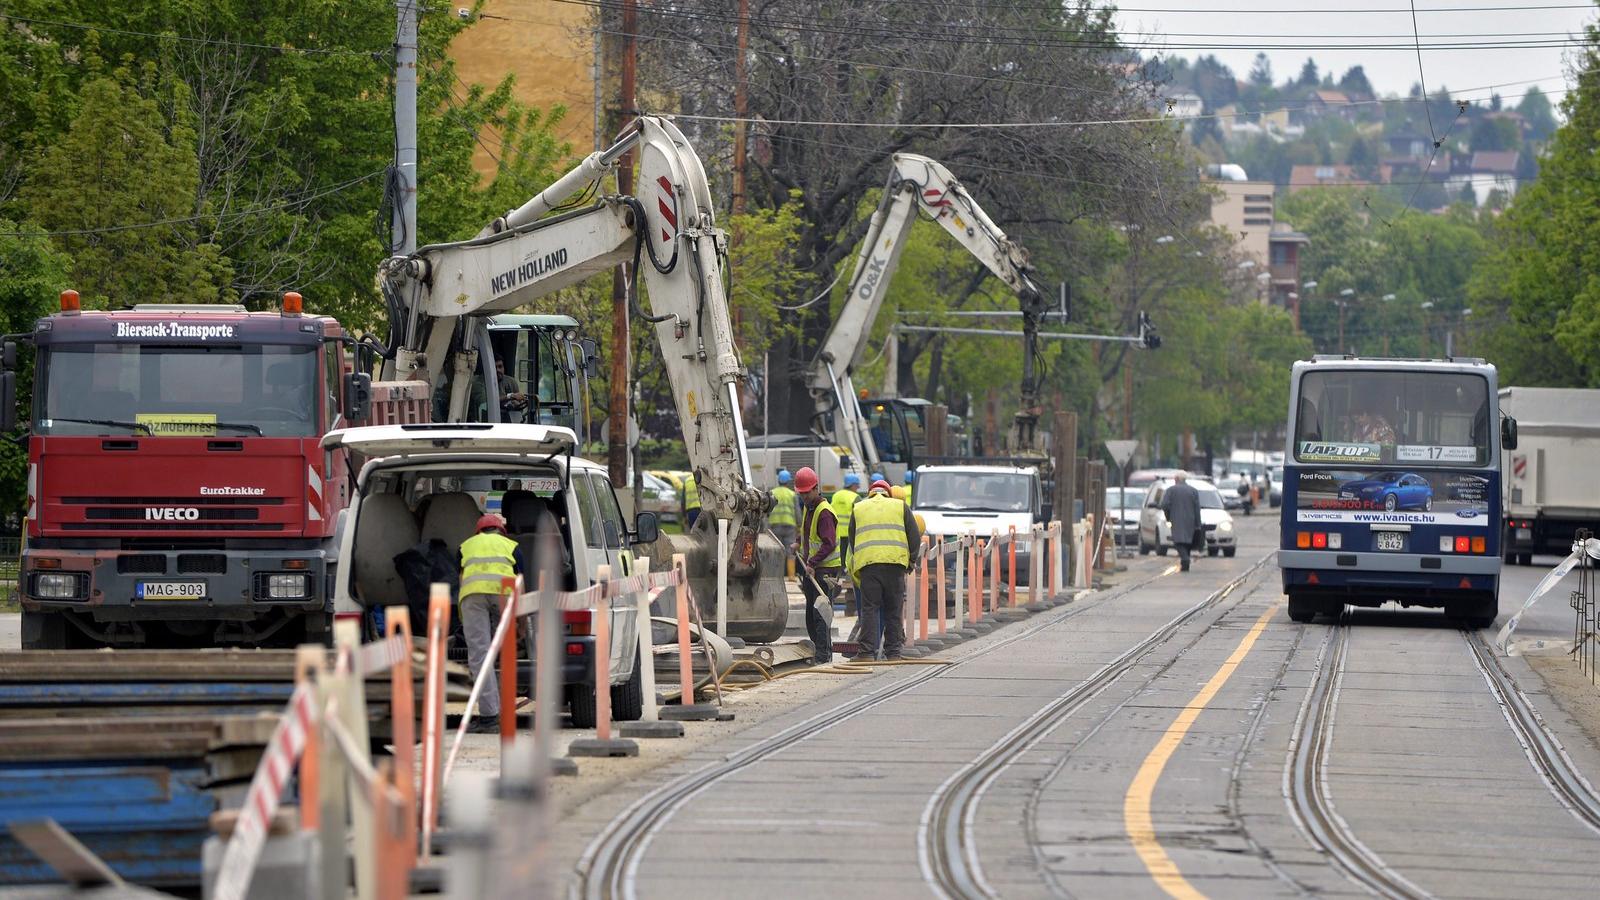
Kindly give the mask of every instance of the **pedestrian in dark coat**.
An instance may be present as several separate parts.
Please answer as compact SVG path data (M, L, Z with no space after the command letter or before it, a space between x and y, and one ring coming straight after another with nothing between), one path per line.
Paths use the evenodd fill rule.
M1201 527L1199 495L1195 488L1187 484L1185 473L1179 472L1174 477L1175 483L1166 490L1161 502L1161 508L1169 523L1169 537L1178 554L1182 572L1190 569L1192 545L1197 537L1203 545L1204 539Z

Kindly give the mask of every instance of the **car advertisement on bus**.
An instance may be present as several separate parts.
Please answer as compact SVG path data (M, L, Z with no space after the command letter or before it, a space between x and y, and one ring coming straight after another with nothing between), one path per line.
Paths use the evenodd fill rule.
M1299 469L1295 505L1298 522L1440 525L1487 528L1490 497L1489 479L1477 474L1395 469L1367 470Z

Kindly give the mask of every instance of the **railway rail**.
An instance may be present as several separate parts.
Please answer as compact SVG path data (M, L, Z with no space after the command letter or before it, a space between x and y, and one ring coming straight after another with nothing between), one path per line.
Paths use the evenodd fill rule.
M1110 600L1150 584L1171 570L1165 571L1108 591L1094 600L1042 615L1028 627L981 647L946 665L929 665L926 670L840 704L744 748L722 760L678 778L645 795L611 821L586 848L577 866L577 877L569 894L573 900L614 900L620 898L634 899L637 873L652 840L680 808L706 789L778 752L889 701L941 675L1093 609Z
M993 897L997 894L984 878L973 832L974 815L986 789L1007 767L1118 680L1150 653L1196 617L1223 601L1273 558L1270 553L1230 581L1161 626L1006 734L975 760L953 774L931 796L919 826L919 856L925 877L941 895L952 898Z

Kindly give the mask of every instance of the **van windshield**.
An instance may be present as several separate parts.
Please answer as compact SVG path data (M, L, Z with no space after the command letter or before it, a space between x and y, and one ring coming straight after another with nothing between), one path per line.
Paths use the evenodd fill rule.
M916 509L981 511L986 512L1032 512L1034 478L1030 475L1013 473L925 472L917 478L914 485L913 502Z

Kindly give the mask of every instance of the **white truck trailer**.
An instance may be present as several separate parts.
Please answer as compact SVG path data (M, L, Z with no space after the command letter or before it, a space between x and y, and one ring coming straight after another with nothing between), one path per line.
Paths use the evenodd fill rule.
M1503 455L1502 487L1505 530L1503 546L1505 562L1528 565L1534 553L1567 553L1577 528L1600 531L1600 473L1594 469L1600 458L1600 390L1581 389L1506 387L1499 389L1501 412L1516 419L1520 439L1516 449Z

